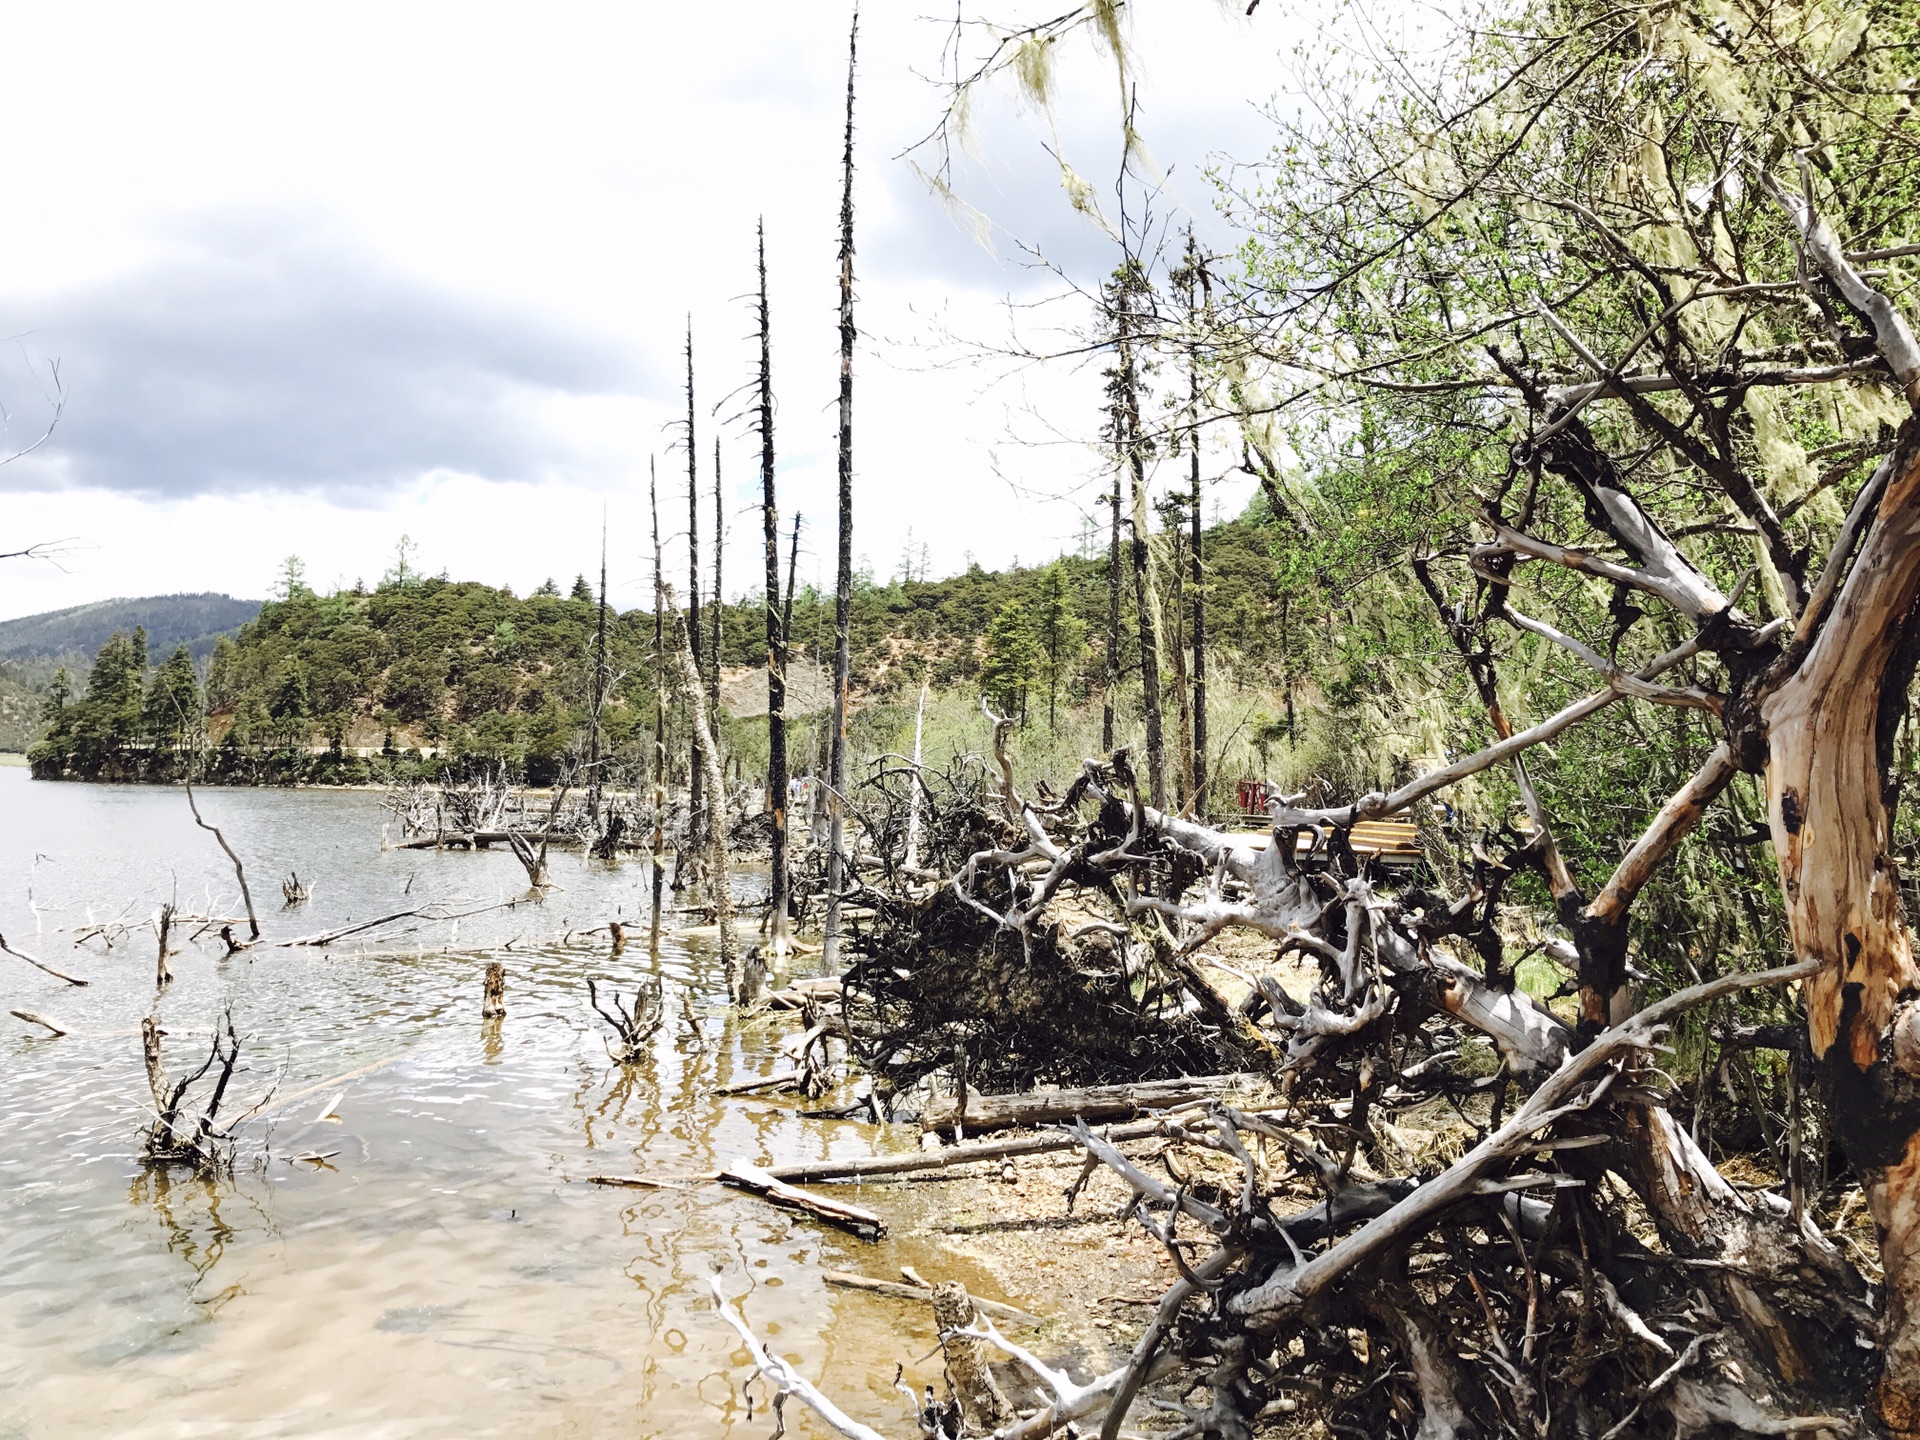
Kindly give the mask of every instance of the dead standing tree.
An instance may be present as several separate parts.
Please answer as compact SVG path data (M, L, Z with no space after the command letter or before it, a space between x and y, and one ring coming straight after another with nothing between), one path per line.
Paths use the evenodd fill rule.
M730 994L736 991L739 978L727 844L726 795L717 747L713 742L704 682L691 641L690 621L683 618L675 621L679 634L677 661L694 740L694 753L706 769L712 822L707 831L708 890L711 896L721 958ZM672 595L669 588L664 598L671 607Z
M842 888L846 878L844 819L847 774L846 731L850 681L853 568L852 530L853 518L853 359L857 333L854 320L854 110L858 23L857 5L850 29L844 141L839 260L838 533L835 609L834 696L826 801L829 811L826 912L821 963L822 973L833 974L839 963Z
M658 958L665 885L665 815L667 799L666 773L668 761L666 743L666 670L664 632L666 600L654 465L650 457L649 474L649 497L654 570L653 658L654 726L651 770L653 823L650 846L651 903L648 946L653 957Z
M770 314L766 271L764 221L758 227L758 304L759 362L756 387L757 427L761 442L762 517L763 521L768 742L767 805L771 818L768 956L777 966L784 963L791 949L788 846L789 834L789 789L785 692L790 602L783 613L781 598L778 510L776 492L773 400L771 387ZM798 519L796 515L795 544L797 552Z

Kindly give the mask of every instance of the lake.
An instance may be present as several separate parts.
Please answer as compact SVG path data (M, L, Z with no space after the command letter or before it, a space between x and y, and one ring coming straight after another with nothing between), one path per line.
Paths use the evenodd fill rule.
M709 940L675 938L657 966L673 1012L643 1064L613 1067L585 991L589 975L626 991L655 972L644 941L647 866L557 855L552 894L531 902L511 854L381 850L382 801L370 793L217 789L196 793L245 862L267 938L231 959L211 934L180 946L173 985L155 1003L153 915L164 901L201 916L240 914L233 871L178 789L35 783L19 768L0 768L0 931L13 946L91 983L74 989L0 954L0 1436L766 1436L772 1418L741 1400L746 1355L712 1309L705 1282L717 1273L758 1332L863 1421L912 1434L893 1381L896 1359L916 1386L938 1374L934 1332L922 1305L825 1287L823 1267L892 1278L903 1263L978 1287L974 1273L916 1228L926 1186L832 1192L882 1210L898 1238L870 1245L713 1185L639 1192L582 1183L593 1174L693 1177L736 1155L769 1163L914 1145L917 1135L801 1118L784 1102L716 1097L716 1086L776 1070L792 1020L733 1018ZM236 1176L219 1183L143 1166L138 1143L150 1109L138 1027L157 1012L173 1074L204 1057L212 1024L230 1005L244 1054L228 1109L313 1091L245 1128ZM274 948L273 942L432 902L446 912L519 901L467 919L397 923L328 949ZM482 972L496 958L508 971L505 1022L480 1019ZM639 927L642 939L612 958L605 936L565 937L617 918ZM313 889L309 904L283 911L279 881L294 868ZM676 1016L683 990L706 1021L705 1047ZM42 1012L73 1031L59 1039L3 1013ZM790 1429L823 1434L793 1406Z

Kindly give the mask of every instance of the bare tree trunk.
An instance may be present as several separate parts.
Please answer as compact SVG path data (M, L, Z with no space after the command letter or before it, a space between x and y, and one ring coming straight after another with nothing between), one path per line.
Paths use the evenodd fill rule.
M1177 771L1176 808L1184 810L1194 791L1193 737L1191 704L1186 659L1186 615L1184 589L1185 564L1184 541L1178 525L1168 527L1174 543L1171 601L1173 616L1173 633L1169 650L1173 671L1179 749Z
M929 686L923 680L917 708L912 759L914 779L909 788L909 807L903 857L903 868L912 872L918 865L917 849L919 840L922 787L919 775L921 765L925 709Z
M600 825L601 786L601 714L606 696L608 673L606 650L607 597L606 592L606 529L603 515L602 549L595 644L594 688L591 704L588 767L588 809L589 819L597 836Z
M714 446L714 486L713 585L709 624L708 687L709 703L716 729L716 741L720 722L720 691L723 627L723 579L724 521L720 442L716 434Z
M1159 668L1160 624L1157 595L1151 571L1150 521L1132 324L1132 281L1122 284L1118 314L1119 380L1127 468L1131 484L1131 559L1139 640L1149 795L1155 809L1166 808L1165 764Z
M843 172L840 252L840 360L838 466L839 493L838 558L835 607L834 708L828 780L829 833L827 902L821 962L822 973L832 973L839 967L840 895L845 876L843 796L846 784L846 723L850 677L851 600L853 583L852 500L853 353L856 336L853 306L854 214L853 206L854 142L853 116L858 17L856 10L850 34Z
M1103 691L1102 752L1110 755L1115 747L1116 696L1121 671L1120 660L1121 629L1120 616L1120 490L1121 478L1116 468L1110 497L1110 541L1108 563L1108 624L1103 656ZM1116 407L1114 422L1118 438L1121 422ZM1116 452L1122 443L1116 437Z
M1192 591L1191 610L1192 757L1194 809L1202 817L1207 812L1208 758L1206 652L1207 645L1199 416L1200 406L1199 345L1196 337L1188 346L1190 491L1189 583ZM1193 303L1193 283L1211 291L1207 272L1199 257L1189 227L1187 257L1189 276L1189 322L1196 327L1200 313Z
M772 819L768 956L780 964L790 951L788 840L788 770L785 689L788 615L782 613L770 350L770 316L765 262L764 223L759 232L759 310L760 356L758 379L758 423L760 432L765 580L765 616L769 754L767 774L767 804ZM794 545L797 553L798 520L796 516Z
M664 871L666 784L666 681L664 665L664 627L665 593L657 502L657 488L651 460L649 493L654 561L654 665L653 684L655 699L652 802L655 821L650 846L652 906L650 925L650 954L658 958L664 894Z
M696 670L704 676L700 655L701 636L698 492L693 345L689 319L686 343L686 432L689 518L688 543L689 600L686 626L688 642L692 647ZM696 852L704 835L703 771L696 743L689 753L688 806L688 846Z
M711 809L708 837L709 889L713 900L720 952L730 996L736 996L739 978L733 926L733 910L727 860L727 823L725 791L717 751L711 734L704 682L692 645L690 624L680 625L679 663L694 740L694 750L706 767Z
M1920 998L1920 979L1901 902L1884 780L1893 766L1892 743L1912 672L1911 635L1920 585L1920 422L1909 420L1883 471L1886 489L1846 582L1821 615L1826 577L1801 616L1799 667L1762 702L1770 822L1794 955L1823 963L1805 993L1813 1056L1827 1071L1833 1130L1864 1185L1880 1238L1885 1283L1884 1370L1877 1398L1883 1421L1898 1436L1920 1436Z

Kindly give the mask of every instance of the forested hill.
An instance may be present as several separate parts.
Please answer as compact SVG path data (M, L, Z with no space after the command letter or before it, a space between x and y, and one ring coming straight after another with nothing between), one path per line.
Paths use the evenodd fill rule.
M529 596L476 583L412 577L323 595L293 580L232 637L218 637L201 665L170 630L171 645L127 629L104 641L89 674L77 672L44 696L39 774L159 778L176 770L181 713L204 718L218 761L237 778L354 778L410 750L457 763L504 763L537 782L554 774L587 725L598 606L584 580L564 594L550 583ZM1106 553L997 572L976 566L946 579L859 583L853 602L854 677L863 703L899 699L928 681L936 690L988 691L1006 705L1066 708L1086 701L1101 684L1108 599ZM1207 533L1214 645L1224 653L1259 657L1269 648L1276 592L1270 523L1258 508ZM652 723L652 614L635 610L611 616L607 645L614 683L604 719L606 741L636 759ZM721 662L728 668L763 666L766 653L763 604L756 594L721 607ZM794 665L808 667L832 650L832 598L807 589L793 598ZM1171 537L1163 568L1172 587L1187 564ZM1122 663L1135 631L1128 584ZM702 648L710 653L710 605L702 612Z
M96 653L112 634L145 628L151 648L165 655L184 644L196 661L208 659L218 636L235 632L258 613L262 602L237 599L218 592L115 599L0 622L0 657L17 660Z

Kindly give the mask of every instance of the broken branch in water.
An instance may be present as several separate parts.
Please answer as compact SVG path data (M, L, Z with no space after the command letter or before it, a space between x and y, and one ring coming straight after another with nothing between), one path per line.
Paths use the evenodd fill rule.
M13 956L72 986L83 987L90 982L70 976L11 946L6 942L4 936L0 934L0 951Z
M249 940L258 942L261 933L242 863L220 829L206 822L199 812L190 776L183 782L195 824L212 834L233 865L246 908L250 931Z
M764 1376L776 1387L776 1410L788 1395L797 1398L833 1429L850 1440L887 1440L880 1433L854 1420L806 1380L786 1361L767 1350L754 1335L739 1312L726 1297L718 1277L710 1277L709 1281L718 1313L740 1337L753 1361L756 1374Z
M815 1195L790 1185L744 1159L736 1159L718 1173L717 1178L721 1183L757 1194L776 1204L805 1212L867 1240L878 1240L887 1233L883 1219L873 1212L835 1200Z
M56 1038L70 1034L70 1030L62 1024L33 1012L15 1009L9 1013L25 1022L44 1027Z

